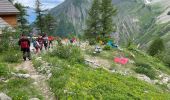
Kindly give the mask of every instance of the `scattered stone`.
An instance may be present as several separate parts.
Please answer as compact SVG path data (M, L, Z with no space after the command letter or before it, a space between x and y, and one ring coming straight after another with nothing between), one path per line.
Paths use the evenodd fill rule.
M154 84L159 83L159 80L153 80L153 82Z
M49 70L48 69L46 73L49 74L52 72Z
M10 97L3 93L0 93L0 100L12 100Z
M134 64L135 62L134 61L129 59L129 63Z
M17 73L19 74L14 73L10 73L16 77L23 78L29 78L32 77L28 74L23 74Z
M42 57L37 57L36 60L42 60Z
M162 79L162 83L167 84L169 81L169 77L165 77Z
M0 77L0 82L4 82L6 79L2 77L1 79Z
M49 75L48 73L47 79L50 79L52 75L52 73L50 73Z
M34 82L33 85L38 85L38 83L36 82Z
M150 93L148 91L144 91L144 93Z
M141 80L145 81L149 83L153 83L153 82L150 78L145 75L138 74L137 78Z
M170 82L167 86L170 91Z
M159 78L162 78L163 76L163 74L161 74L160 73Z
M32 99L28 99L31 100L41 100L38 98L30 98Z

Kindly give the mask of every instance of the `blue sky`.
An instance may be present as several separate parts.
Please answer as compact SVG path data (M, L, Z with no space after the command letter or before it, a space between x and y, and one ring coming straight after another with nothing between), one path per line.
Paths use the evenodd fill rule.
M49 9L54 7L63 2L65 0L40 0L43 6L43 8L47 8L45 9L49 8ZM35 6L35 0L14 0L17 2L21 3L26 6L28 6L32 8L36 7Z
M20 3L24 5L29 7L28 11L27 11L29 16L26 18L30 21L28 22L31 23L35 20L36 16L34 10L33 9L35 6L35 0L15 0L15 1ZM58 5L64 1L65 0L40 0L42 4L42 8L45 9L50 9Z

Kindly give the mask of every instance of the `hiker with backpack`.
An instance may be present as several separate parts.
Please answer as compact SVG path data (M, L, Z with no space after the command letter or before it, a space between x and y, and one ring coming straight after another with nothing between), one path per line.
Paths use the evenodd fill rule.
M33 45L35 49L35 54L38 54L40 50L40 46L39 42L35 39L34 41L33 39Z
M30 40L26 37L27 36L23 34L20 39L18 43L21 48L21 50L23 53L23 58L25 62L27 58L30 60L31 60L30 47Z
M49 41L48 42L48 37L45 33L43 37L43 43L46 51L48 49L48 45Z
M40 34L37 39L38 42L40 46L39 45L40 50L41 52L44 44L44 42L43 38Z

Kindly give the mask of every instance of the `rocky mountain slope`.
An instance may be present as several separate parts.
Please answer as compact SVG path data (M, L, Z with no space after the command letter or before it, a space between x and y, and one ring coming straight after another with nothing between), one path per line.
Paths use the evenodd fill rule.
M163 36L170 30L166 28L168 24L167 24L170 20L169 15L168 17L167 13L169 10L170 1L168 0L113 0L113 4L117 7L118 11L118 14L114 17L115 23L117 27L117 31L114 35L117 43L125 45L126 44L128 40L133 40L138 43L147 43L151 40L151 38L159 35ZM62 35L60 36L64 36L69 33L73 33L82 34L84 29L85 29L85 23L88 16L88 10L92 4L92 0L65 0L62 4L54 8L50 11L51 14L55 16L55 17L59 22L58 28L56 29L56 33ZM163 28L159 28L161 30L158 30L158 26L159 27L165 27ZM165 32L163 33L165 34L160 34L161 31ZM154 30L157 29L157 31Z

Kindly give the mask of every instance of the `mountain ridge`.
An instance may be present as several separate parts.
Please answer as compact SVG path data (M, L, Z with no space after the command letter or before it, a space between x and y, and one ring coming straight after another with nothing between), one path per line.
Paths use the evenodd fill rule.
M116 6L118 10L118 14L114 17L114 21L117 28L117 30L114 35L116 41L115 42L119 44L126 45L127 41L129 40L133 40L137 43L143 43L143 41L140 37L149 33L146 32L148 32L158 25L159 26L162 22L167 23L169 22L164 20L164 16L167 16L165 11L169 6L170 4L166 4L167 1L170 2L167 0L161 0L163 1L157 0L112 0L114 5L115 6ZM67 0L63 2L63 3L56 7L51 10L50 12L59 22L64 18L73 28L70 30L65 28L65 31L62 31L62 33L56 29L55 33L58 35L62 34L62 36L67 36L68 33L72 33L74 32L77 34L83 34L84 30L86 27L86 20L88 16L88 9L89 9L92 2L91 0L85 0L87 1L81 0ZM148 38L147 36L147 41L150 41L152 37ZM60 25L63 26L68 26L66 25ZM63 28L59 29L62 30L62 29Z

